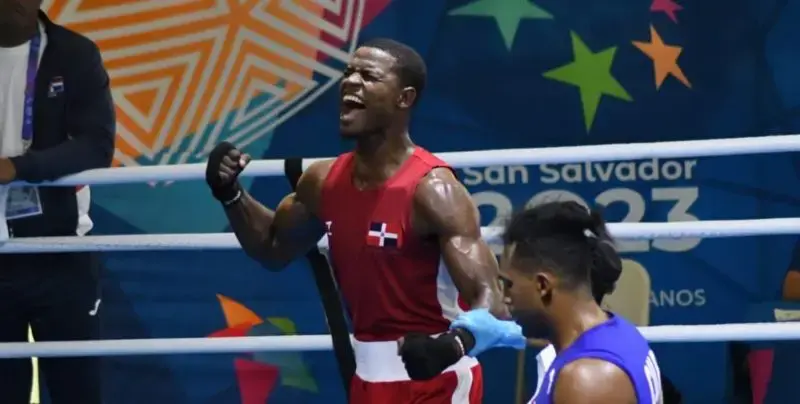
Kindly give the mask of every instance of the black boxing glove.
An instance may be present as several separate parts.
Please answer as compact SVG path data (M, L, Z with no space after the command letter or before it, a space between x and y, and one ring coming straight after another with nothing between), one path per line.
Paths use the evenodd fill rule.
M411 333L405 336L399 350L399 354L403 361L407 372L412 380L421 381L429 380L440 374L446 369L460 360L475 344L474 338L468 330L456 329L433 338L425 334Z
M228 142L222 142L216 146L209 154L206 170L206 181L209 186L214 197L226 206L228 206L238 201L242 195L242 190L237 178L249 161L249 156L242 153L232 144Z

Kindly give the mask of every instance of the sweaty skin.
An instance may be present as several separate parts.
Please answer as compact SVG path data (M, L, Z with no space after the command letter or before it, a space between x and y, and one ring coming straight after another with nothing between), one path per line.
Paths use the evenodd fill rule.
M481 235L479 212L467 190L456 178L451 170L444 168L435 168L419 184L415 193L412 221L413 230L421 237L436 237L450 275L461 296L473 308L490 308L492 313L499 318L510 317L498 287L498 263L494 254Z
M275 211L268 209L245 191L239 203L233 204L225 209L227 217L238 240L246 254L270 270L281 270L293 260L313 248L325 232L324 227L314 215L318 208L322 186L332 164L332 159L312 164L301 176L298 182L296 191L286 196L278 205Z
M490 248L481 237L478 211L468 192L448 168L436 168L420 181L415 194L412 212L412 225L416 234L422 238L435 238L440 246L444 261L459 292L472 308L489 307L496 316L508 317L508 313L497 287L497 261ZM285 197L279 204L274 213L246 193L240 202L227 208L226 213L234 231L245 252L252 258L271 270L280 270L293 260L313 248L325 232L316 216L319 208L322 186L332 164L332 159L314 163L305 171L298 182L297 191Z
M610 362L596 359L579 359L563 367L557 377L554 388L553 400L554 404L637 404L637 399L633 386L627 374L618 367ZM542 383L542 388L546 388L549 381L545 379Z
M416 89L401 84L395 68L397 62L394 56L380 49L360 47L345 70L340 86L342 101L340 108L340 135L356 142L352 180L357 189L366 189L379 186L389 179L414 152L414 146L408 135L409 112L419 96ZM489 307L496 316L508 317L507 309L502 300L497 280L498 264L490 248L481 237L478 211L468 192L448 168L436 168L420 181L416 190L412 210L412 228L418 236L438 243L451 277L461 296L473 308ZM268 268L278 270L314 247L326 230L318 217L322 187L334 160L315 162L304 172L299 181L296 192L285 197L273 212L244 192L240 202L226 208L226 213L238 240L248 255ZM345 102L347 97L354 97L360 102Z

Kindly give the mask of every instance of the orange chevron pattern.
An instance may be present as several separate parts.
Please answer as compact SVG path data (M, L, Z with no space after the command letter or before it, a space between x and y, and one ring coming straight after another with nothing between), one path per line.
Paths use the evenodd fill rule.
M185 163L191 158L203 157L215 144L224 139L243 147L268 133L339 80L341 68L356 43L366 0L44 0L43 8L54 21L84 34L98 43L111 78L118 116L117 163L125 165ZM348 45L344 49L323 41L323 37L331 37ZM324 18L325 13L343 16L341 25ZM252 102L256 97L267 100L255 106Z

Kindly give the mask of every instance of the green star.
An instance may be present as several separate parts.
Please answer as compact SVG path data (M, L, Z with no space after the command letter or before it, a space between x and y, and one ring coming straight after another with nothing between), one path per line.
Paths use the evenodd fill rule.
M611 68L617 47L612 47L593 54L577 34L571 32L574 55L574 61L569 64L562 66L544 73L544 77L579 87L587 132L591 129L602 95L607 95L627 101L632 101L632 98L611 73Z
M471 16L490 17L495 19L504 40L506 46L510 50L522 19L553 19L552 15L543 9L527 0L479 0L455 9L449 12L448 15L463 16Z

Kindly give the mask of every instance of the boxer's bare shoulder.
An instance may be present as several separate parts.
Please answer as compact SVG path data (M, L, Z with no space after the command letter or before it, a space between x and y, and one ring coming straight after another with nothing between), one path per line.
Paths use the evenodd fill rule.
M480 238L479 216L478 210L465 187L458 180L450 169L442 167L431 170L417 185L414 197L413 215L413 224L415 232L422 237L438 234L443 231L467 234Z
M314 163L305 170L298 181L295 192L289 194L277 205L271 224L265 233L265 240L260 242L261 248L257 254L253 253L265 267L275 270L283 269L290 262L310 249L314 247L325 231L325 227L318 218L319 206L322 188L334 160L323 160Z
M553 391L553 402L557 404L577 403L586 404L603 404L610 403L633 404L637 402L633 386L627 374L617 366L607 361L591 358L579 359L564 366L558 374Z
M298 182L296 192L296 199L305 205L311 213L318 214L319 204L321 199L322 189L325 181L335 160L334 159L318 160L311 164L304 172L301 176Z
M433 238L437 241L441 249L442 258L461 296L471 307L490 307L496 315L507 315L497 286L498 266L496 258L488 245L481 236L480 221L478 209L467 190L450 169L442 167L433 169L417 186L414 197L412 223L415 233L424 238Z

